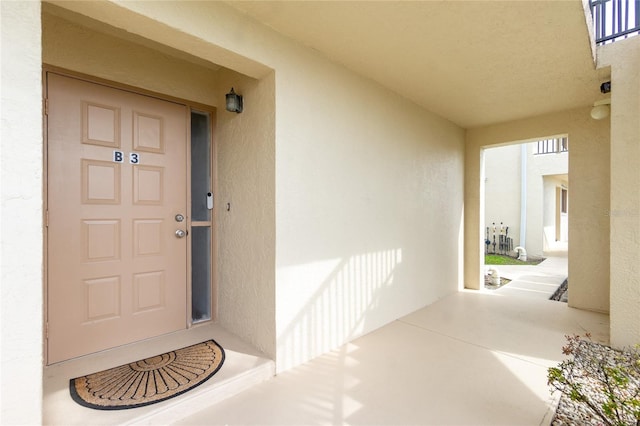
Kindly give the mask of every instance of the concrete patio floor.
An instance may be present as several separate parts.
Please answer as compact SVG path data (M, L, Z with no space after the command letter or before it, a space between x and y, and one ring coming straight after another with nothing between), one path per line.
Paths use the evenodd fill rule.
M507 295L537 298L543 300L549 299L560 285L568 278L568 266L567 257L557 256L548 256L544 261L537 265L502 265L496 266L502 278L513 280L506 285L494 290L502 295Z
M546 383L547 368L561 362L565 335L591 333L593 341L609 343L609 319L607 315L573 309L564 303L546 299L566 277L566 258L553 257L538 265L503 268L502 274L514 280L498 290L460 291L298 367L273 377L274 364L217 325L210 325L59 364L45 368L44 424L59 425L167 424L186 425L549 425L560 395L551 395ZM202 386L177 398L137 409L117 411L96 411L78 405L70 399L68 391L69 378L150 356L165 350L198 342L212 337L225 348L227 358L221 371Z
M591 332L593 341L608 343L609 320L607 315L571 309L564 303L491 291L461 291L387 325L336 350L227 399L189 415L173 424L186 425L509 425L546 425L550 423L559 395L550 393L546 383L546 369L562 360L561 350L567 334Z

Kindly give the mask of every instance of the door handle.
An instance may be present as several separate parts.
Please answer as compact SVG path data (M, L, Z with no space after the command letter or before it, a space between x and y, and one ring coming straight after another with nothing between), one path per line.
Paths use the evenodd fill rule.
M175 234L177 238L182 238L186 236L187 234L187 232L183 230L179 229L177 230L176 230Z

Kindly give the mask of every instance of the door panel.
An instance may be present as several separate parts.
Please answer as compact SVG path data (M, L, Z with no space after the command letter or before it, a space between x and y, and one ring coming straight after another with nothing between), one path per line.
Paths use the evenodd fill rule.
M174 221L175 214L186 214L186 190L187 108L182 105L50 73L48 77L48 174L47 185L49 221L48 236L48 364L186 328L187 308L187 238L177 238L176 229L186 230L186 224Z

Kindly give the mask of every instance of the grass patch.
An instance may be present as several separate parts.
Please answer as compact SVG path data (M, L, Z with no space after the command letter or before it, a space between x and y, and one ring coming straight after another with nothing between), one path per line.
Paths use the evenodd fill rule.
M536 265L542 262L543 259L535 259L529 260L525 262L508 256L503 255L489 254L485 254L485 265Z

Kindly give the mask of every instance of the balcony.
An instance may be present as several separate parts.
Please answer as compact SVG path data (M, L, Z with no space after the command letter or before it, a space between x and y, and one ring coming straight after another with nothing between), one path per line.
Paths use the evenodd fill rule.
M636 35L640 33L640 0L593 0L591 3L591 10L594 22L594 26L596 39L596 43L600 45L624 39Z
M558 138L546 139L535 142L534 149L533 153L536 155L541 154L546 154L568 152L568 138L564 137L562 138Z

